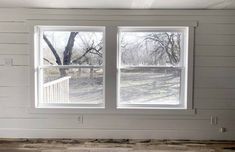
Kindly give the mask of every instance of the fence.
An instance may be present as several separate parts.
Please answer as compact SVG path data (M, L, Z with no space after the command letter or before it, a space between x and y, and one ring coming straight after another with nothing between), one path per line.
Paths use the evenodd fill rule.
M69 101L69 79L71 78L70 76L67 76L60 78L53 81L48 82L43 85L43 102L48 103L68 103Z

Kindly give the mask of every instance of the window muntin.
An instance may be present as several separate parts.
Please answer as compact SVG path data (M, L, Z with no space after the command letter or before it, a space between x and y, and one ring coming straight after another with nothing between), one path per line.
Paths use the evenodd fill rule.
M39 52L38 75L39 99L37 105L39 107L60 107L66 107L71 105L71 107L104 107L103 90L104 61L104 27L67 27L59 26L55 27L49 26L37 26L39 33Z
M119 52L118 67L119 76L118 97L118 107L121 108L186 108L185 93L185 88L187 83L185 78L186 76L185 68L187 49L187 37L188 27L119 27L119 32L118 36L119 44L118 48Z

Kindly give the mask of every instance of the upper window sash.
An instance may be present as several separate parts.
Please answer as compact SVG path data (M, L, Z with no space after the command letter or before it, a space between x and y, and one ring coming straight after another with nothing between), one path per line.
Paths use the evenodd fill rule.
M176 66L171 66L174 67L185 67L185 62L187 59L187 57L185 55L186 52L184 51L187 51L188 41L188 37L189 27L187 26L118 26L118 47L117 45L118 53L118 68L122 68L129 67L131 66L122 65L120 61L121 59L120 55L121 55L119 46L120 38L120 33L123 32L144 32L142 33L147 32L178 32L182 33L182 37L181 46L183 46L182 50L180 53L180 61L178 65ZM165 66L168 67L172 67L170 66ZM145 65L146 67L148 66L146 65ZM151 66L153 65L148 65ZM185 38L186 36L186 40Z

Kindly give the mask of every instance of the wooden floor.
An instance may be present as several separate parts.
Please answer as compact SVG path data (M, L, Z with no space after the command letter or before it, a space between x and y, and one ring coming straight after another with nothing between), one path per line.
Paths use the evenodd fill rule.
M84 140L78 139L80 140L70 139L55 139L51 140L39 139L30 139L32 140L24 139L0 139L0 152L235 152L235 141L188 141L182 140L180 141L164 140L113 140L109 139L105 140Z

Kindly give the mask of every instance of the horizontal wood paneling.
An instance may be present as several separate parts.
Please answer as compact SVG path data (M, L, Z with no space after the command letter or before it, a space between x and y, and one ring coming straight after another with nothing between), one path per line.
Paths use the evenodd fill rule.
M12 65L15 66L28 66L29 64L29 56L27 55L1 55L0 58L0 65L4 65L5 61L3 60L8 59L12 59Z
M196 32L196 45L206 45L223 46L233 46L235 45L234 43L235 39L235 35L223 35L211 34L213 35L205 34L197 34Z
M0 55L20 55L20 54L24 55L29 54L29 45L27 44L0 44Z
M128 138L163 138L198 139L235 139L235 126L234 122L235 118L235 80L235 11L218 11L212 10L208 11L196 10L138 10L93 10L41 9L0 9L0 106L0 137L77 137ZM31 97L30 90L33 84L30 84L30 75L31 71L30 60L32 52L29 51L31 40L29 39L30 33L28 26L28 22L33 21L44 21L42 20L53 21L68 22L73 23L82 20L104 20L108 21L117 20L137 20L182 21L198 22L195 33L195 63L194 86L194 106L196 109L196 115L171 115L115 114L106 115L102 114L66 114L56 113L52 114L46 113L43 114L30 112L29 107ZM13 66L4 66L4 60L9 58L13 60ZM218 125L212 125L210 123L211 116L218 117ZM228 132L223 134L219 132L220 127L228 128ZM84 117L82 121L77 121L80 116Z
M212 110L206 109L198 109L197 112L197 116L200 117L205 117L210 118L211 116L218 117L218 119L222 122L228 121L232 122L230 123L234 125L233 126L235 125L234 122L235 122L234 111L233 109L225 109L227 110L221 109L210 109ZM221 122L220 126L223 124Z
M27 33L28 31L28 29L25 22L0 22L0 33L13 33L11 32L20 33Z
M50 14L59 15L61 14L66 15L80 15L82 16L87 15L112 16L119 15L126 16L124 15L138 16L142 15L149 16L157 16L155 15L162 16L170 16L174 15L181 16L194 16L192 17L199 16L222 16L224 17L229 16L233 16L235 15L234 11L230 10L205 10L201 11L195 10L150 10L137 10L139 11L128 10L108 9L104 10L88 9L89 10L83 9L28 9L27 11L31 13L29 14L36 15L34 14L46 15ZM1 11L10 11L7 9L1 9ZM16 9L16 11L20 11L18 10Z
M213 88L195 88L194 91L194 96L200 98L206 98L221 99L235 99L235 89L229 89L219 88L221 89Z
M14 95L13 97L13 95L9 96L1 96L0 98L0 102L1 106L9 109L13 107L18 107L18 108L22 107L26 107L30 104L30 100L28 92L27 94L26 94L19 96Z
M25 129L23 130L19 128L2 128L1 130L0 128L1 136L4 138L36 138L34 137L41 138L49 137L52 138L62 138L60 137L68 138L92 138L111 139L114 137L118 139L181 139L204 140L210 140L214 139L223 140L233 140L234 138L235 131L231 130L230 132L224 133L223 134L219 132L219 128L217 128L203 131L199 130L164 130L134 130L130 129L126 130L118 130L110 129L106 130L102 129ZM183 137L181 136L184 135Z
M168 20L175 21L186 21L184 20L191 21L200 21L200 23L221 24L221 23L228 24L234 24L235 22L235 20L233 16L215 16L211 17L211 16L206 17L202 15L203 16L193 16L195 17L190 16L186 16L168 15L160 15L156 14L148 16L146 15L132 16L134 15L113 15L115 16L106 15L100 16L95 14L83 15L73 15L75 14L69 15L63 14L57 15L53 14L49 14L41 15L43 14L38 14L32 15L34 14L29 14L28 16L27 14L27 19L34 20L61 20L68 21L85 20L106 21L110 21L129 20L127 21L141 20L146 21L144 20L149 20L170 21Z
M14 33L0 33L0 43L11 44L27 44L28 42L28 34L24 33L16 33L12 32Z
M231 67L196 67L195 70L195 78L199 78L198 79L202 77L215 78L223 78L221 79L231 78L229 79L235 78L235 68Z
M16 97L20 96L24 96L29 93L29 87L18 87L4 86L5 87L0 87L0 96L8 97L13 96L18 96Z
M211 77L196 77L194 83L195 81L195 87L198 88L215 88L219 89L220 88L224 88L229 89L227 88L235 89L235 80L234 82L235 77L231 78L232 77L228 78L229 77L225 78Z
M210 98L212 99L208 98L196 98L195 100L194 98L195 108L204 109L218 109L216 110L221 109L219 110L226 109L235 109L235 100L233 99L224 99Z
M195 60L195 66L204 67L209 67L207 66L212 67L235 67L235 57L213 57L215 56L210 57L206 56L205 57L203 56L199 56L201 57L196 57Z
M89 121L84 121L82 126L76 119L67 119L69 118L64 119L60 118L55 119L1 119L0 122L0 128L6 128L10 125L10 128L34 129L53 129L66 128L68 129L83 128L86 126L85 128L89 129L128 129L130 124L133 124L132 130L140 129L144 129L143 130L150 129L159 130L157 129L165 130L163 129L170 130L175 130L176 127L179 130L183 130L189 128L193 130L208 130L212 128L214 128L214 126L210 125L210 121L204 120L188 120L189 123L183 120L158 120L154 122L155 121L147 120L126 120L124 119L120 120L116 119L116 121L112 123L110 123L110 119L103 119L101 118L96 120L92 118L88 118L84 117L84 120L91 120ZM171 125L166 125L168 124L173 124ZM200 127L199 125L195 124L200 124Z
M196 30L196 33L201 34L214 34L219 35L217 34L228 35L234 35L235 33L235 28L234 30L235 24L222 24L224 23L218 24L204 24L206 23L202 24L204 23L200 24Z
M198 56L211 56L230 57L235 56L235 46L221 46L205 45L197 45L195 48L195 55Z
M1 87L5 87L24 86L29 86L29 79L30 77L29 72L29 68L27 67L0 67L0 74L1 72L0 81L0 85Z

